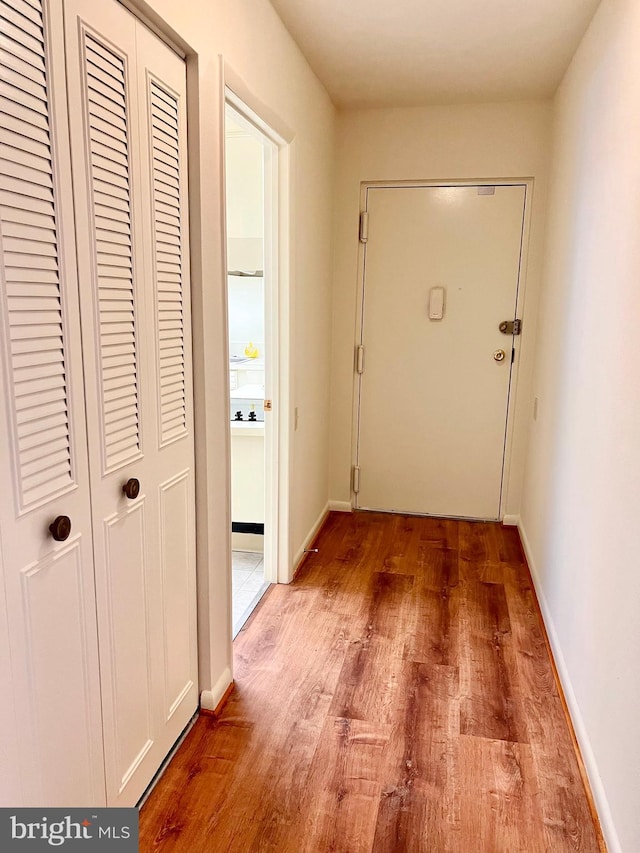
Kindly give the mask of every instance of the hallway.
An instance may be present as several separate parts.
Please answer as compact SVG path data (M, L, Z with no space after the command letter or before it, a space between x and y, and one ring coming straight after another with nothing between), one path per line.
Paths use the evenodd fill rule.
M235 642L235 688L219 718L201 717L141 812L141 851L322 853L331 849L343 853L517 853L601 851L555 680L531 583L515 529L489 524L392 515L332 513L316 544L320 553L311 555L293 584L273 586Z

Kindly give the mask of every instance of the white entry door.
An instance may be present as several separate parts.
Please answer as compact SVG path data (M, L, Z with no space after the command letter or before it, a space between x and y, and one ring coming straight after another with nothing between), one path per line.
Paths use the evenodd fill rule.
M500 332L499 323L515 319L524 219L525 185L488 187L466 186L432 187L377 187L367 190L369 225L366 245L362 337L365 369L361 376L358 447L359 487L356 504L361 508L485 519L499 519L508 406L512 366L513 336Z
M69 99L73 117L72 144L86 393L104 725L107 801L110 806L135 804L197 707L194 473L186 150L186 70L184 62L115 0L65 0Z

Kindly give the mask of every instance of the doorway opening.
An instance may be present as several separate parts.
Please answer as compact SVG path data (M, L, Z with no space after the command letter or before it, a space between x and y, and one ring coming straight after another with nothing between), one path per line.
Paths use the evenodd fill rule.
M225 109L225 152L226 198L228 338L230 390L232 537L232 613L233 637L237 635L271 582L277 581L278 499L277 481L278 419L273 416L277 410L278 370L277 333L278 329L277 226L278 148L276 143L251 121L249 112L243 113L236 99L232 105L227 98Z

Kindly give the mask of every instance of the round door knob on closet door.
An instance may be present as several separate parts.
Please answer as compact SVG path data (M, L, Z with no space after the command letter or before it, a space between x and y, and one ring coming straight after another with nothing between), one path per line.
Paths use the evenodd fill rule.
M495 351L494 350L493 357L496 362L501 362L505 360L506 356L506 352L502 349L499 349Z
M52 536L55 541L64 541L69 537L71 530L71 521L69 517L65 516L58 516L49 526L49 530Z
M132 500L138 497L140 490L140 483L138 479L134 478L130 478L122 487L123 492L127 498Z

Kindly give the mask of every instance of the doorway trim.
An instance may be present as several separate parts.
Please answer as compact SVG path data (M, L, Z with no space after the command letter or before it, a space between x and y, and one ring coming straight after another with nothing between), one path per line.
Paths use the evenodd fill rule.
M521 244L520 265L517 288L516 315L522 319L526 334L526 323L524 314L531 228L531 217L534 183L533 177L519 178L501 178L462 179L440 179L393 181L362 181L360 192L360 212L367 212L368 190L376 188L427 188L432 187L525 186L525 200ZM522 350L522 336L514 337L515 360L512 366L509 387L500 497L499 520L508 523L510 519L506 514L514 469L512 462L519 378L521 372ZM354 333L354 361L353 378L351 455L353 472L359 464L358 456L361 380L361 375L357 372L355 354L363 339L364 319L364 296L366 265L366 244L358 239L358 249L356 319ZM352 508L357 506L357 495L354 490L354 480L353 475L350 479Z
M265 581L272 583L289 583L292 576L290 565L290 508L289 504L291 469L290 455L291 323L289 271L290 267L290 207L289 200L290 144L293 134L253 96L239 76L224 62L224 94L223 109L228 105L266 141L264 167L265 191L264 248L265 286L265 340L268 356L265 362L265 399L272 400L272 410L265 418ZM228 287L225 287L225 311L228 318ZM225 265L226 261L226 215L224 221ZM223 184L223 204L226 211L226 185ZM228 419L229 440L230 448L230 423ZM226 350L229 344L227 331Z

